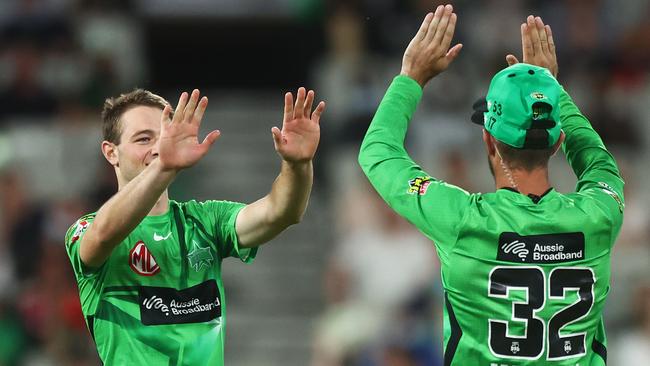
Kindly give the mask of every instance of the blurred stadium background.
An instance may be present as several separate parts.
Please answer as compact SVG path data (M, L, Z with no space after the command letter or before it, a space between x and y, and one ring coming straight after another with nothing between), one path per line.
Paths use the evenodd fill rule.
M279 160L273 149L270 127L281 123L283 93L305 84L329 104L323 120L313 197L304 221L262 249L251 267L229 259L224 272L228 303L226 364L234 366L254 365L441 365L441 290L434 248L376 199L356 164L357 147L389 80L399 71L402 53L425 13L441 2L412 0L0 0L0 365L95 365L99 363L81 315L77 290L63 246L64 231L83 213L94 211L116 190L114 173L100 155L100 109L105 97L142 86L175 101L181 91L197 87L211 98L204 129L221 128L222 137L202 163L181 175L171 188L173 199L223 199L251 202L266 193L279 169ZM492 73L505 66L505 53L520 54L519 24L531 13L539 15L553 27L559 55L560 80L593 123L617 158L626 180L626 218L612 258L612 287L606 310L611 365L649 365L650 356L650 191L645 184L650 180L650 1L642 0L458 1L452 1L460 17L455 38L466 45L457 61L429 86L412 125L408 144L414 158L433 175L473 191L493 191L479 130L469 123L472 102L485 93ZM572 191L575 180L562 155L552 163L552 180L559 191Z

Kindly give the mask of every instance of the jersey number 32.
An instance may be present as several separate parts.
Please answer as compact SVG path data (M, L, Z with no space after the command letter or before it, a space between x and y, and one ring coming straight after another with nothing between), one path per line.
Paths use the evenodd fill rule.
M526 323L524 336L510 335L508 328L508 321L489 319L489 348L495 356L519 359L539 359L542 355L546 334L547 349L546 360L558 360L580 356L586 353L585 342L586 332L560 335L560 331L563 327L586 317L592 307L594 299L593 291L595 280L593 270L585 267L558 267L550 271L547 290L545 272L539 267L496 267L490 272L488 297L507 299L511 289L526 291L526 302L513 301L511 321ZM553 314L547 324L544 320L535 315L544 308L546 301L562 300L576 290L578 294L578 300Z

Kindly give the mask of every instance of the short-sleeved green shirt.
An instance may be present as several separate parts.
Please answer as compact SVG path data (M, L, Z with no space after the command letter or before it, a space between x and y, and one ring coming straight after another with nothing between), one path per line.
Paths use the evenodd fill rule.
M563 148L578 179L576 192L563 194L551 189L540 197L529 197L511 189L500 189L492 193L470 193L432 177L421 169L408 155L404 147L404 140L409 122L423 93L421 87L411 78L400 76L394 80L380 105L361 147L359 162L374 187L389 205L433 241L441 262L441 276L445 294L444 323L445 365L515 366L528 365L587 366L605 365L606 342L601 312L609 289L611 251L623 219L623 183L615 162L597 134L563 90L560 103L560 117L566 137Z
M82 309L102 361L108 365L223 365L224 340L226 309L224 289L221 278L221 264L223 259L230 256L237 257L248 263L254 259L257 249L239 249L234 220L244 204L223 201L181 202L170 201L168 213L158 216L148 216L117 246L103 265L95 269L88 268L80 261L79 244L87 228L92 224L95 214L89 214L79 219L68 231L65 239L66 249L72 264L78 285Z

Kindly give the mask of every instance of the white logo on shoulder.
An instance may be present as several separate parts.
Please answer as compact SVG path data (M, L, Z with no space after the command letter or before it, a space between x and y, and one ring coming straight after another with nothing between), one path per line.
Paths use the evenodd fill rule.
M154 233L153 236L154 241L159 241L166 240L170 237L172 233L170 232L165 236L159 235L158 233Z

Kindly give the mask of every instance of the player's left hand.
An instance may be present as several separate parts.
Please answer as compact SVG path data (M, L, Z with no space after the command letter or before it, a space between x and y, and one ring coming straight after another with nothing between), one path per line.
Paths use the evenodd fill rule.
M281 130L277 127L272 127L272 133L276 150L283 160L292 163L308 162L312 160L317 149L320 137L320 118L325 108L325 102L321 101L312 113L312 108L315 95L313 89L308 92L302 87L297 90L295 105L293 101L293 94L288 91L285 95L285 100L283 124Z
M452 4L443 6L438 6L434 13L428 13L425 18L419 30L408 46L404 54L402 64L401 75L405 75L410 77L419 83L423 88L429 80L445 70L449 65L458 55L462 47L462 44L457 44L450 48L455 29L457 17L453 10Z

